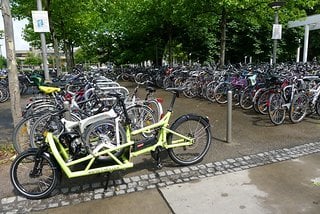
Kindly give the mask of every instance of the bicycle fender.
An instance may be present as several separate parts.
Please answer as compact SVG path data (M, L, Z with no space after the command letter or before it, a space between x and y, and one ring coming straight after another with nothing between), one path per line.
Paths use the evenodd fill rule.
M209 128L211 126L209 120L209 119L210 118L206 117L192 113L188 113L190 114L186 114L179 117L172 123L171 127L176 123L181 120L187 120L192 117L195 118L193 117L199 118L203 120L207 123L208 123Z
M47 157L52 160L55 165L56 168L59 168L58 162L56 160L54 156L50 153L46 151L44 151L41 153ZM28 151L37 153L41 150L38 148L28 148L27 152Z

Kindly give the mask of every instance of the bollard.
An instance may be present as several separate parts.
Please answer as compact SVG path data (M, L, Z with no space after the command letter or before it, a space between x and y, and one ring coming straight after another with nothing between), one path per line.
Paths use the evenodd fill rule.
M64 109L67 110L64 114L65 119L71 121L71 114L70 103L68 101L64 101L63 106L64 104Z
M227 104L228 108L227 106L227 134L226 141L227 143L231 143L232 139L232 91L228 91L227 102L228 100Z

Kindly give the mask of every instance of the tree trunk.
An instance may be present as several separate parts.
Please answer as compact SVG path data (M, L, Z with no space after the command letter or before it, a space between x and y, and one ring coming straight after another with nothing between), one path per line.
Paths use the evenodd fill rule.
M169 37L169 51L168 49L169 55L169 66L172 67L173 67L173 60L172 45L172 37L171 30L170 28Z
M64 43L64 48L66 60L67 68L67 72L72 72L73 67L72 64L71 54L70 49L70 45L66 40Z
M54 28L52 24L51 24L50 25L50 30L53 42L54 52L54 58L53 62L55 69L56 67L57 76L60 76L61 72L61 62L59 50L58 38L57 40L55 30ZM50 5L51 7L51 0L46 0L45 2L44 0L45 6L45 10L49 11L48 12L48 14L49 22L51 23L51 10Z
M224 7L222 10L220 28L221 33L220 44L220 67L224 66L225 65L225 61L226 43L226 31L227 17L226 10Z
M10 95L11 109L13 121L14 126L18 123L21 118L21 108L20 95L18 75L17 64L15 53L14 34L13 29L13 25L10 7L9 4L9 0L2 0L1 3L2 12L4 24L5 38L5 42L7 58L8 69L9 91Z
M52 32L53 42L54 50L55 60L54 60L55 62L57 74L57 76L60 76L62 72L61 69L61 62L59 48L58 41L55 34L55 33L54 29Z

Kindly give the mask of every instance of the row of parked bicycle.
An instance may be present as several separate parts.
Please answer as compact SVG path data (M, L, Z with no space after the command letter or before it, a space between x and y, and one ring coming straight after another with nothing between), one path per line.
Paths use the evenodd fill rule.
M232 91L234 104L238 105L245 110L253 109L257 112L263 114L268 114L271 120L275 124L282 124L288 111L290 120L294 123L302 121L305 116L309 114L316 113L320 115L320 104L319 65L305 65L298 64L294 65L282 65L276 68L272 68L268 65L252 66L230 66L224 69L219 69L208 67L187 68L185 67L153 69L137 68L128 68L105 72L102 76L99 70L89 72L85 72L75 69L73 73L64 75L57 84L64 84L68 83L68 87L63 93L71 102L72 108L79 108L77 114L87 115L92 115L94 110L93 106L98 106L98 102L94 103L86 101L95 97L101 99L101 95L97 95L101 89L96 90L100 82L104 82L105 86L104 88L109 90L114 86L121 87L116 81L120 79L125 80L134 81L138 84L148 82L155 86L164 88L173 87L185 87L183 94L189 98L201 97L217 103L223 104L227 102L227 97L228 91ZM63 103L63 99L54 97L54 106L58 106L57 102ZM122 93L128 95L128 90L121 86ZM84 101L80 108L75 101ZM115 80L109 79L109 76Z
M300 122L308 115L315 113L320 115L320 100L319 96L320 92L320 66L317 64L282 64L274 68L268 65L250 66L229 66L223 69L201 68L187 68L185 67L172 69L168 69L164 72L144 70L145 71L133 69L128 72L122 72L126 80L129 75L132 80L138 83L142 81L152 81L156 85L163 88L172 87L187 87L182 93L189 98L204 98L216 103L223 104L227 102L228 91L231 91L233 96L233 103L240 106L244 110L254 109L257 113L268 115L272 123L278 125L283 123L288 112L291 122L296 123ZM165 74L161 77L161 73Z
M41 142L43 138L43 130L47 129L54 130L54 134L58 136L66 129L60 119L65 116L66 112L70 112L68 119L74 121L80 121L90 117L89 121L82 122L87 126L91 125L92 121L96 120L94 116L101 117L100 114L114 107L115 99L109 96L110 93L118 93L125 98L125 104L129 115L133 122L133 129L138 129L148 124L152 124L160 120L160 117L163 113L161 99L154 97L155 88L150 87L146 87L146 97L142 99L136 96L140 86L139 83L133 92L129 93L128 89L122 86L118 83L103 76L94 76L83 73L71 75L67 84L62 87L61 82L59 87L44 86L38 85L38 89L41 93L33 96L23 110L23 119L15 126L13 134L13 144L15 149L19 153L30 147L37 147ZM88 136L92 135L93 129L89 131L80 124L78 128L81 127L79 130L83 139L89 139ZM76 142L72 142L70 151L86 150L87 149ZM121 115L121 109L117 109ZM92 149L97 145L91 145ZM66 104L69 105L66 111Z

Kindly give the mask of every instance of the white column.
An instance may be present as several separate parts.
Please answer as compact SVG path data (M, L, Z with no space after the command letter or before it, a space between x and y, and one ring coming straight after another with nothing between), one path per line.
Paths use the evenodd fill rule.
M305 26L304 42L303 57L303 63L306 63L307 61L308 52L308 48L309 32L309 26L308 24L306 25Z

